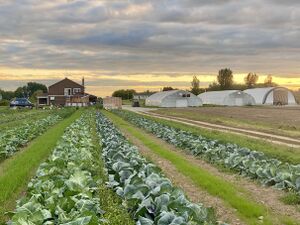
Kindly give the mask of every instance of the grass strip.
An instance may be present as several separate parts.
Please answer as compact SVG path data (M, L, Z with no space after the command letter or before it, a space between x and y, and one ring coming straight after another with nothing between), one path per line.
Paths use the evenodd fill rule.
M146 115L142 115L145 117L169 126L191 132L191 133L205 137L209 139L217 140L221 143L225 144L226 143L233 143L243 147L250 148L248 149L259 151L264 153L268 156L279 160L283 162L286 162L294 164L300 164L300 148L294 148L281 145L272 144L272 143L240 135L223 132L201 128L199 127L195 127L180 123L181 122L170 121Z
M101 148L97 132L96 131L95 121L96 117L92 117L95 119L91 123L92 131L93 143L95 147L93 154L96 159L98 163L97 167L99 167L97 177L102 181L99 185L99 195L101 208L105 211L103 218L107 220L107 225L114 225L118 224L127 225L134 225L135 223L126 209L122 205L122 201L112 189L108 188L104 183L108 181L108 177L104 170L104 163L101 157Z
M57 142L62 135L66 127L67 127L78 118L79 118L83 111L84 110L78 110L67 118L52 127L42 135L33 140L27 147L20 151L10 158L4 161L0 166L0 223L4 223L7 219L4 213L15 208L15 202L22 194L27 188L27 184L35 173L36 170L43 160L45 160L54 148Z
M132 135L140 140L148 148L161 157L171 162L179 172L188 177L199 187L205 190L212 195L220 198L230 207L236 209L237 213L241 220L250 225L262 224L266 225L277 224L273 222L280 220L280 224L284 224L288 225L293 224L298 224L289 218L271 215L266 207L254 201L252 201L250 197L246 196L246 190L244 190L240 187L237 187L231 183L226 181L221 178L215 176L197 165L193 164L183 156L175 152L165 148L155 142L155 139L140 129L133 126L119 117L109 112L104 112L104 114L110 118L119 128L125 129ZM262 215L263 221L258 220Z

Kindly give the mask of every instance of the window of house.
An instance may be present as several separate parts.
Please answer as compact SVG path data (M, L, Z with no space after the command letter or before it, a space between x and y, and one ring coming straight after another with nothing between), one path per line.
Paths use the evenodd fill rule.
M70 88L64 88L64 95L66 96L70 96L72 93L72 89Z
M81 92L81 88L73 88L73 94L80 93Z

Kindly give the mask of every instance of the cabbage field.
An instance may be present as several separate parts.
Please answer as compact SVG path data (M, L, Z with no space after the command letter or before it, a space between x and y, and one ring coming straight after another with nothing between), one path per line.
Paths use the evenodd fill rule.
M201 204L196 204L187 199L183 191L175 187L169 179L165 177L159 168L141 156L137 148L129 142L104 114L92 112L83 112L80 118L67 127L50 156L41 164L28 184L25 193L17 202L15 209L5 214L10 218L7 224L14 225L52 224L71 225L85 225L110 224L110 218L105 217L105 206L101 204L101 198L105 198L101 193L99 188L107 179L106 188L113 190L120 200L119 207L128 212L135 224L140 225L182 225L186 224L191 225L210 225L217 224L213 208L207 208ZM44 119L22 126L17 130L27 138L18 137L2 140L24 140L19 142L8 141L2 146L20 146L32 139L36 134L43 131L37 129L44 129L62 119L59 115L52 115ZM105 165L105 177L99 177L99 163L103 158ZM97 149L99 157L95 157L95 138L99 141L101 149ZM97 131L98 138L93 136L93 124L96 120ZM18 133L15 129L13 133Z
M0 131L0 222L10 225L96 225L100 224L113 225L210 225L240 224L295 225L294 218L277 216L263 203L253 200L247 191L227 181L220 175L213 174L194 165L193 156L203 158L212 165L222 166L259 182L266 186L271 186L296 193L300 193L300 165L292 165L267 156L263 153L228 143L226 144L167 125L128 111L116 110L112 113L97 111L93 109L64 109L41 114L16 127ZM172 150L165 147L158 149L163 141L182 149L191 155L185 159L186 154L178 155ZM178 172L187 179L180 182L176 177ZM11 122L14 115L21 119L25 116L16 113L9 117ZM144 152L150 151L158 157L152 158ZM166 170L164 159L168 160L170 171ZM156 139L143 139L147 135ZM141 135L134 136L134 129ZM133 137L141 141L135 143ZM229 216L221 217L228 212ZM289 215L294 215L290 209ZM155 140L162 141L155 144Z
M63 109L58 111L42 112L36 111L31 113L31 112L26 111L22 113L13 113L10 115L5 117L1 117L2 123L8 123L11 121L19 121L18 125L8 129L3 128L0 132L0 162L5 159L11 156L16 152L22 147L26 146L29 142L35 138L48 130L48 128L52 126L60 121L74 112L74 109ZM37 114L43 116L40 118L34 119Z
M61 120L61 117L58 115L51 115L47 117L39 120L28 123L22 126L11 129L0 133L0 161L13 155L20 147L25 146L28 142L47 130L49 126L51 126Z
M28 190L26 196L19 200L16 209L12 214L12 218L9 224L101 224L101 216L102 212L97 195L97 181L94 176L96 167L94 167L95 161L92 156L91 151L92 146L91 135L89 131L88 118L92 115L88 114L83 116L71 125L65 132L57 146L47 161L41 164L35 176L28 185Z
M288 163L284 163L274 158L270 158L263 153L240 147L234 144L223 144L218 142L218 140L211 140L198 135L162 124L153 120L144 117L127 111L117 111L116 109L115 113L135 125L152 133L158 137L172 144L189 152L195 156L201 156L206 160L214 164L220 164L226 167L239 172L241 175L250 177L250 178L259 180L264 185L273 186L279 189L285 189L300 192L300 165L292 165Z
M109 184L123 200L126 206L132 214L138 225L154 224L163 225L174 224L172 225L195 224L215 224L213 212L202 205L192 203L187 199L182 191L174 187L170 181L162 175L158 167L141 157L136 147L129 143L123 135L114 126L110 121L101 114L97 114L97 126L103 148L103 157L105 161L109 177Z

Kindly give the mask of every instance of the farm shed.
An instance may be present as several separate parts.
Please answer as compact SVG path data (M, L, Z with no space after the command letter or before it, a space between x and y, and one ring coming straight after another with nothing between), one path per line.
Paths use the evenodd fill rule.
M121 109L122 107L122 99L119 97L107 97L103 98L103 107L106 109Z
M230 106L237 106L252 105L256 104L254 98L250 95L239 90L225 90L223 91L212 91L203 93L198 95L198 97L202 99L203 104L223 105Z
M200 98L199 98L195 95L187 91L181 90L170 90L172 91L168 91L158 92L154 94L147 98L145 103L147 107L148 106L167 107L194 107L201 106L202 102Z
M255 99L256 105L264 105L262 104L269 105L297 105L296 100L294 94L288 89L284 87L268 87L264 88L260 88L248 89L244 91L246 93L251 95Z

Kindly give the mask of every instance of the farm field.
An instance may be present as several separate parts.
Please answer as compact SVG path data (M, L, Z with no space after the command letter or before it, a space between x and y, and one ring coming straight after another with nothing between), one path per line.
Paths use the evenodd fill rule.
M98 113L96 118L95 110L79 110L50 128L43 134L36 138L25 148L4 161L0 165L0 183L5 185L0 187L0 220L3 224L8 221L12 224L123 224L186 224L193 221L194 224L216 224L215 215L211 208L207 208L203 205L190 202L182 191L173 186L169 179L165 178L158 167L143 158L140 154L104 116Z
M300 138L300 108L298 107L226 107L219 107L217 106L213 107L206 106L202 107L195 108L173 109L160 109L153 111L158 114L178 117L201 121L209 122L222 125L226 125L234 127L243 128L261 131L287 136Z
M32 140L47 130L47 129L63 119L71 115L75 111L72 109L63 109L61 110L37 111L23 111L25 112L20 111L16 113L6 116L5 121L7 121L2 123L5 125L10 124L10 126L6 126L1 128L0 135L0 162L16 153L20 148L24 147ZM11 125L15 122L20 122L14 126Z
M16 225L27 224L79 224L170 225L198 224L213 225L221 224L248 225L264 224L271 225L297 225L300 220L300 199L298 195L300 189L299 166L288 161L282 163L266 154L204 137L200 137L201 130L192 131L171 122L140 115L126 111L98 111L93 108L88 108L60 114L62 119L47 127L43 133L29 141L27 146L11 155L0 164L0 183L5 185L0 187L0 222Z
M250 192L250 199L256 199L257 202L264 202L264 206L269 214L272 210L276 214L282 214L289 215L293 215L294 221L290 218L291 219L290 223L286 221L282 224L298 224L297 221L299 221L299 204L299 200L296 200L296 206L289 206L284 203L282 199L291 198L291 196L295 196L294 192L276 191L272 188L266 189L261 184L265 182L268 187L271 183L267 184L268 182L265 178L273 179L271 174L275 171L276 177L273 181L279 181L281 172L279 172L281 166L276 166L274 167L264 161L262 165L267 165L264 169L257 167L251 168L250 171L252 170L255 174L250 175L250 180L248 179L242 178L238 175L235 180L228 177L228 173L232 175L232 172L228 171L222 164L220 167L220 158L216 158L213 154L217 153L212 152L207 155L196 157L196 160L200 160L198 166L207 163L207 162L220 172L218 176L235 184L239 186L237 189L240 190L233 193L242 192L246 189L246 192ZM162 158L166 159L176 165L177 163L177 168L179 171L187 176L197 176L195 174L199 175L199 171L195 171L191 172L189 168L191 162L195 162L195 158L191 156L197 154L189 152L187 143L192 142L187 139L181 144L180 142L180 138L183 138L185 133L178 134L175 136L173 136L172 131L161 131L159 126L154 126L144 121L138 125L139 118L140 116L136 115L132 116L132 115L134 113L126 113L122 112L117 112L117 116L118 115L127 120L132 124L136 125L142 129L141 131L138 127L133 127L126 122L119 119L116 116L110 115L110 118L114 118L114 120L119 126L123 126L124 131L129 133L145 145L147 145L150 149L152 145L152 151L161 157L154 157L158 163L161 162ZM183 152L188 159L186 164L177 161L181 158L177 155L168 155L165 149L159 151L159 150L163 144L159 142L155 145L156 140L153 139L153 137L141 137L144 135L143 131L144 129L151 133L153 132L154 136L158 135L158 137L163 139L171 144L176 146L176 150L177 149L183 149L179 151L181 154L184 148L184 152ZM242 169L241 164L238 166L233 164L243 162L244 166L247 161L243 161L248 157L244 157L244 159L238 158L233 154L228 160L228 165L232 165L232 167L236 167L234 170L238 169L243 176L248 176L244 169ZM228 193L226 193L226 196L221 196L222 200L227 203L232 204L232 196L228 198ZM299 185L299 178L296 174L298 174L299 170L299 166L295 166L297 172L293 178L296 183L295 187ZM250 216L250 219L244 224L258 224L256 220ZM212 185L206 187L206 191L212 194L214 189ZM287 180L280 184L277 184L277 188L281 189L284 188L282 185L287 182ZM165 138L164 135L169 133L171 133L170 138ZM269 174L267 172L269 168L274 171ZM205 189L205 184L200 183L199 186L203 187L203 185ZM287 219L284 215L281 215L281 221L283 218ZM221 191L216 191L217 194L224 193ZM271 224L281 224L273 221ZM254 155L250 152L251 157L252 159ZM256 187L252 186L254 182L257 186ZM265 220L263 224L269 224ZM254 196L258 196L261 195L258 199ZM240 208L235 206L234 209ZM246 179L248 183L244 183ZM300 190L296 190L295 189L296 193ZM219 184L218 186L225 186ZM196 145L192 148L195 149ZM283 171L287 172L284 168ZM155 135L155 131L158 132ZM216 145L215 148L219 148ZM230 149L229 152L233 152ZM254 164L257 166L257 162ZM288 186L287 189L291 189ZM287 212L284 212L286 208ZM272 219L275 216L271 216ZM260 157L262 156L259 152ZM276 205L277 207L277 213L276 210ZM255 208L260 208L256 206ZM131 114L129 117L128 114ZM174 149L174 147L170 149ZM200 161L202 160L206 162ZM263 197L265 194L265 198ZM174 152L171 153L174 154ZM249 200L246 201L249 202Z
M16 200L24 191L26 186L38 165L44 160L52 149L58 138L62 133L66 126L82 113L79 111L68 116L66 115L65 119L59 122L55 126L49 127L45 133L34 139L25 147L20 151L17 152L10 157L6 159L2 159L0 166L0 184L1 182L0 191L0 222L3 223L6 217L4 214L6 212L12 210Z
M279 160L266 155L261 151L256 151L230 143L222 143L217 140L210 139L193 133L170 126L136 114L131 112L116 110L113 112L131 123L149 132L171 144L188 152L196 157L199 156L204 158L209 162L213 164L217 164L238 172L253 179L258 179L265 185L274 185L278 188L283 189L293 189L296 191L300 191L300 178L297 176L300 171L300 166L290 164L286 162L282 162ZM285 176L287 172L290 176Z
M45 118L51 114L59 114L63 117L68 115L68 113L73 110L71 109L62 109L64 110L59 109L35 110L37 109L28 110L26 109L16 110L5 107L4 109L0 110L0 132L2 132L5 130L18 127L30 122L35 121L42 118Z

